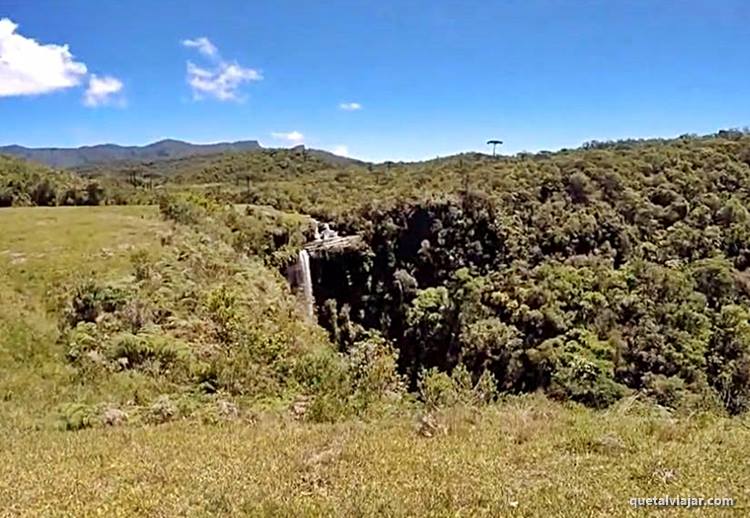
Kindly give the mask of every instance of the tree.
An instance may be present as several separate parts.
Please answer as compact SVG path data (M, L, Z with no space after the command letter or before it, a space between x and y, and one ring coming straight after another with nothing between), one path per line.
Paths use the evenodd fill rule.
M750 409L750 315L747 308L735 305L729 305L721 308L706 356L707 360L707 371L709 381L718 392L722 401L729 412L736 414Z
M492 145L492 157L496 156L496 147L497 145L501 145L504 143L500 140L488 140L487 143L488 145Z

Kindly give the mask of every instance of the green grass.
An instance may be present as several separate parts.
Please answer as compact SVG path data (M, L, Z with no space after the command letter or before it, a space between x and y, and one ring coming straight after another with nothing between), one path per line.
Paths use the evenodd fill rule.
M166 227L158 218L157 207L141 206L102 207L16 208L0 211L0 268L5 277L4 284L9 281L17 291L25 295L31 294L36 295L43 294L46 287L69 280L73 276L86 274L113 277L127 271L129 251L136 247L152 247L159 243L158 233Z
M58 208L15 208L0 210L0 402L0 431L14 427L29 428L46 419L56 406L79 393L81 389L71 383L72 372L62 359L62 352L57 345L57 316L53 311L58 299L65 294L73 283L82 278L116 279L128 273L130 252L135 249L159 246L159 232L168 228L158 217L158 210L154 207L62 207Z
M536 395L509 399L485 408L455 408L431 414L428 427L417 412L370 421L351 420L330 425L296 421L288 413L253 414L245 411L236 419L213 424L194 418L158 425L134 425L67 432L55 430L48 417L64 402L84 400L101 387L80 387L57 347L56 317L47 298L81 276L117 279L127 274L130 250L141 248L158 249L160 232L167 229L154 208L126 207L0 210L0 437L0 516L212 516L216 515L287 516L640 516L657 510L636 510L627 505L630 498L656 496L734 497L735 509L669 510L669 515L747 515L750 498L750 460L746 453L750 437L747 421L704 414L677 418L628 399L605 412L554 403Z

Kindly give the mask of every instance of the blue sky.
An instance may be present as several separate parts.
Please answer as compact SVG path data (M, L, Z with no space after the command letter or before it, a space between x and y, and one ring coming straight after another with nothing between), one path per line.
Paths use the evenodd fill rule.
M0 75L0 144L61 147L101 143L141 144L167 137L197 142L255 139L270 147L299 142L372 160L429 158L467 150L486 150L489 137L505 140L504 153L577 146L586 140L677 135L750 125L750 2L739 0L494 0L336 0L316 1L143 0L0 0Z

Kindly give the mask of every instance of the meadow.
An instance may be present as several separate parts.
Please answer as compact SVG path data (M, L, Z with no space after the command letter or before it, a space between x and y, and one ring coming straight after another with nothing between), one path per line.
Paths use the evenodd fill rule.
M136 247L152 247L158 245L158 229L163 227L154 207L86 207L5 209L0 216L0 348L0 392L4 401L0 429L34 427L36 422L47 418L57 405L70 399L77 389L71 382L72 371L63 359L63 353L58 343L58 305L69 289L80 279L91 277L111 279L127 274L129 263L128 254Z

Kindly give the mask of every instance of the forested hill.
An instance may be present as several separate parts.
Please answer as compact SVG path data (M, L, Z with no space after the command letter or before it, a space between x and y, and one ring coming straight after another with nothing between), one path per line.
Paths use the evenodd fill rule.
M229 203L273 207L284 213L306 214L331 223L343 234L361 234L365 249L311 262L318 317L340 350L349 351L370 332L381 336L396 346L400 371L416 391L432 368L447 374L464 367L475 381L488 372L501 392L545 391L552 396L604 407L636 391L670 407L719 404L733 414L750 409L750 133L726 130L709 136L645 141L591 142L578 149L500 157L472 153L426 162L334 166L302 150L267 150L158 161L122 175L105 167L95 179L41 169L17 159L0 159L0 202L12 205L88 204L162 201L169 214L203 231L221 220L221 238L244 254L260 257L283 270L282 261L296 256L306 230L296 217L276 220L249 210L244 220ZM190 189L186 203L170 204L169 194ZM225 215L207 214L214 207L222 208Z
M638 229L649 233L653 225L687 224L693 213L706 203L726 202L732 197L750 203L750 134L739 131L722 131L714 135L681 137L673 139L627 140L611 142L589 142L578 148L553 152L521 153L511 156L492 157L482 153L468 153L423 162L405 163L389 162L358 167L317 170L312 174L303 174L303 167L288 167L283 174L265 174L259 169L250 169L250 189L239 194L239 201L273 206L280 209L316 214L330 218L354 216L360 208L368 205L382 208L404 199L421 201L474 191L491 198L495 207L540 223L554 212L568 219L580 212L600 212L591 216L603 221L602 211L613 213ZM213 163L218 168L212 177L221 178L234 165ZM548 232L563 232L563 228L550 221Z
M671 140L592 142L579 149L496 158L473 154L414 164L391 164L259 179L248 187L245 201L337 221L339 230L360 233L370 248L361 258L349 256L313 265L316 298L322 321L343 351L352 346L361 329L379 332L397 344L401 371L408 375L411 387L418 387L426 368L449 372L463 365L476 378L489 371L504 392L544 391L556 397L603 407L636 390L666 406L703 405L716 398L732 414L750 410L750 135L736 130L704 137L687 136Z
M220 153L230 151L252 151L261 149L260 144L255 140L231 142L224 142L212 144L193 144L177 140L163 140L143 146L121 146L113 144L107 144L74 148L28 148L15 145L0 147L0 154L11 155L45 164L54 167L60 167L64 168L126 160L134 160L138 161L177 158L189 156Z

